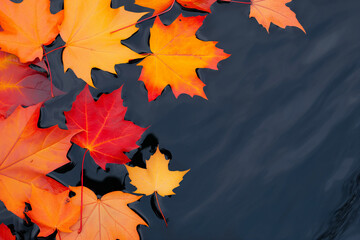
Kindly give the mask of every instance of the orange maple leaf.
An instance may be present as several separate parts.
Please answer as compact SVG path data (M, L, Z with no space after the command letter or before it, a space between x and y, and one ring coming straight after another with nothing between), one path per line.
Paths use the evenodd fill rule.
M253 17L269 32L270 23L275 24L284 29L287 26L294 26L299 28L306 33L303 27L298 21L294 12L288 7L284 4L291 2L291 0L251 0L250 13L249 18Z
M135 0L135 4L148 8L154 9L154 15L158 14L168 9L174 4L175 0L158 0L154 1L144 0ZM177 2L186 8L195 9L207 12L211 12L210 9L211 5L217 0L178 0L175 2Z
M40 175L42 176L38 177L31 182L34 186L50 192L54 194L58 194L68 190L68 187L65 186L59 182L50 177L46 175Z
M84 187L84 210L82 231L78 234L78 230L80 226L80 220L70 228L74 232L68 233L60 232L57 236L57 240L89 239L94 240L112 240L116 239L129 240L133 240L140 239L136 228L140 224L147 226L147 223L138 215L127 206L128 204L136 201L142 197L119 191L111 192L105 195L100 199L89 189ZM76 204L80 204L81 187L70 187L70 189L76 193L75 199L74 200Z
M51 98L51 85L46 75L46 74L38 72L30 68L28 63L21 63L15 55L10 54L0 51L0 116L6 117L14 111L16 107L20 105L29 106L42 102ZM62 92L56 88L54 88L54 95L56 96L62 94Z
M126 63L132 59L141 58L142 56L126 47L125 45L121 44L121 40L125 40L135 33L139 29L133 25L146 13L138 13L126 11L124 7L116 9L111 8L111 0L90 0L84 1L64 0L64 20L60 28L60 33L61 37L66 43L63 55L64 71L71 68L78 77L82 79L91 86L94 86L91 77L91 68L98 68L116 74L114 64ZM124 27L121 31L113 32Z
M1 223L0 226L0 240L14 240L17 238L14 235L13 236L10 230L5 224Z
M56 194L54 194L51 192L44 190L33 185L29 202L31 205L31 211L26 213L31 219L35 223L39 226L40 230L39 237L45 237L50 235L57 229L64 232L71 232L70 227L78 221L80 210L79 206L72 203L72 199L69 198L69 190Z
M42 59L43 54L43 50L42 46L50 44L55 39L59 32L58 28L63 18L63 13L62 11L56 14L50 14L50 0L25 0L20 3L15 3L9 0L2 0L0 6L0 24L3 30L4 31L0 31L0 46L1 50L17 55L20 59L21 62L30 62L37 58Z
M0 140L0 200L3 201L7 209L20 217L24 217L23 213L25 205L24 203L30 195L31 189L31 182L65 164L69 162L66 155L71 145L70 140L73 135L78 131L63 130L55 126L50 128L42 129L37 127L40 111L40 104L26 108L19 107L6 119L0 119L0 136L4 136ZM40 183L46 183L43 179Z
M150 32L150 48L152 52L137 65L143 66L142 72L139 80L143 81L148 91L149 102L158 97L166 86L170 85L176 98L183 93L187 94L191 96L197 95L206 98L203 88L206 85L197 77L196 68L210 68L216 70L218 62L230 56L220 49L215 46L217 42L211 41L202 41L196 38L195 33L202 24L205 17L201 16L195 17L183 17L181 14L170 26L164 26L158 16Z

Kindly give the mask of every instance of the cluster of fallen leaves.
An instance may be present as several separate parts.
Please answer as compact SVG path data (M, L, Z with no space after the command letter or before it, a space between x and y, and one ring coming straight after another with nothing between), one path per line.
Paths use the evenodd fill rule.
M196 95L207 98L203 89L205 85L196 74L197 68L208 68L216 70L218 63L231 55L216 47L216 42L199 40L195 35L207 16L187 17L181 15L170 25L164 25L158 16L170 10L176 1L171 0L135 0L136 4L152 11L151 17L139 20L149 12L131 12L122 7L112 9L110 0L64 0L64 9L56 14L50 13L50 0L24 0L20 3L2 0L0 7L0 133L2 137L0 151L0 199L9 211L24 219L30 219L40 227L39 237L47 236L57 231L57 239L139 239L136 226L148 224L127 205L142 197L119 191L110 192L100 199L87 187L64 186L46 175L69 162L67 155L72 143L84 148L101 168L105 169L107 163L127 164L130 160L125 153L138 147L137 142L146 129L124 119L126 111L121 96L121 88L109 94L103 94L96 102L89 91L89 87L95 87L91 77L91 69L98 68L115 74L115 65L138 59L142 70L139 80L144 82L150 102L160 96L164 88L169 85L177 98L180 94ZM59 34L66 44L57 50L62 49L62 61L66 72L70 67L77 76L88 84L77 97L70 111L64 112L68 129L61 129L57 126L39 129L38 124L42 102L64 93L52 85L51 70L44 47L52 43ZM138 194L167 196L175 194L172 189L178 187L187 171L170 171L168 167L169 162L159 150L146 162L147 169L125 165L132 183L137 189L134 193ZM292 11L285 5L290 0L255 0L244 2L223 0L223 2L250 4L250 15L268 30L271 22L281 27L296 26L305 32ZM140 54L120 43L138 31L137 23L154 19L150 33L150 53ZM176 0L185 8L210 13L210 7L216 0ZM16 239L5 225L0 224L0 239Z

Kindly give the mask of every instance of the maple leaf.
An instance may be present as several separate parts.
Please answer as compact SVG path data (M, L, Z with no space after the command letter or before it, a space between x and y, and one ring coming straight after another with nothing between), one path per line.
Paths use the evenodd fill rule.
M183 93L187 94L191 96L197 95L206 98L203 88L205 85L198 77L196 73L196 68L209 68L217 70L217 66L218 62L230 56L221 49L215 47L217 42L211 41L202 41L196 38L195 33L202 24L204 17L202 16L185 18L181 14L171 25L167 26L162 24L160 18L156 18L154 25L150 32L150 48L152 52L137 65L143 66L142 72L139 80L144 82L148 92L149 102L158 97L166 86L170 85L176 98Z
M51 192L44 190L33 185L31 195L29 199L29 203L31 204L31 211L27 212L27 214L32 220L35 223L39 226L40 230L39 237L44 237L48 236L53 233L57 229L63 232L71 232L70 227L78 221L80 210L79 206L72 203L72 199L69 198L69 190L56 194L54 194Z
M95 162L101 167L105 169L107 163L114 163L123 164L131 160L123 153L138 147L136 143L140 138L145 129L136 125L129 121L124 120L126 109L123 105L123 101L121 98L121 92L122 88L114 91L110 94L104 94L95 102L89 91L89 87L87 85L82 92L77 97L72 107L71 111L65 113L68 129L81 129L82 131L73 137L71 141L83 148L88 149Z
M169 161L165 159L165 157L158 148L154 155L151 156L150 159L146 161L146 169L138 167L132 167L125 165L126 168L129 174L129 178L131 179L131 184L135 186L137 189L134 193L149 195L153 194L155 192L162 196L170 195L174 195L173 189L179 186L180 182L183 180L183 176L191 169L184 171L170 171L168 167Z
M88 188L84 187L84 209L83 224L81 234L77 231L80 226L80 220L70 228L74 232L68 233L60 232L57 237L58 240L88 239L95 240L109 240L120 239L125 240L129 239L133 240L140 239L136 229L139 224L148 226L146 222L126 205L136 201L142 197L119 191L111 192L105 195L100 199ZM74 201L75 203L80 204L80 197L81 187L70 187L70 190L74 191L76 194Z
M294 26L299 28L306 33L303 27L298 21L294 12L288 7L284 4L291 2L291 0L251 0L250 13L249 18L253 17L269 32L270 23L275 24L284 29L287 26Z
M58 194L68 190L68 187L65 186L52 178L45 175L41 175L33 180L31 183L36 187L46 190L54 194Z
M27 108L18 107L7 119L0 119L0 135L5 137L0 139L0 200L3 201L7 209L20 217L24 217L23 212L25 203L30 195L31 189L31 182L44 175L69 162L66 155L71 145L70 140L73 135L78 131L63 130L55 126L50 128L42 129L37 127L41 103Z
M50 14L50 0L25 0L20 3L15 3L9 0L2 0L0 6L0 24L3 30L0 33L0 48L4 51L17 55L20 59L21 62L30 62L37 58L42 59L43 53L42 45L47 45L54 41L59 32L58 28L63 18L63 13L62 11L56 14Z
M154 1L144 0L135 0L135 4L148 8L154 9L154 15L156 15L168 9L172 6L175 1L176 0L158 0ZM187 8L195 9L207 12L211 12L210 9L211 5L217 0L178 0L176 1L184 7Z
M216 0L177 0L177 2L186 8L196 9L199 10L207 12L211 12L210 8L215 1L216 3Z
M115 64L126 63L132 59L143 57L119 42L128 38L136 32L138 28L132 25L146 13L136 13L127 11L122 7L115 9L110 8L111 0L92 0L84 1L64 0L64 20L60 28L60 34L62 38L66 43L63 55L64 71L71 68L78 77L82 79L91 86L94 86L91 77L91 69L95 67L115 74ZM112 32L120 29L125 28L120 31Z
M0 240L15 240L16 238L11 232L9 228L3 223L1 223L0 226Z
M17 106L21 105L30 106L42 102L51 98L51 85L46 75L46 74L38 72L30 68L28 64L21 63L15 55L10 54L0 51L0 116L7 118L14 110ZM62 94L62 92L54 87L54 96Z

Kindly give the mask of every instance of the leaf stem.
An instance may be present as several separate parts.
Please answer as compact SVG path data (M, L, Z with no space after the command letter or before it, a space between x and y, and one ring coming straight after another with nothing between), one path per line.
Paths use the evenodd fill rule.
M53 83L52 76L51 72L50 63L47 56L44 45L42 45L43 50L45 58L48 66L48 71L51 83L51 95L52 99L54 97L53 88Z
M176 1L177 0L174 0L169 8L164 11L157 14L144 19L136 22L127 26L121 28L113 31L109 33L111 34L115 33L126 28L133 26L137 24L148 20L163 14L169 12L173 7Z
M157 193L155 190L154 194L155 192L155 195L157 203L158 206L161 214L163 218L167 228L168 226L168 225L165 217L161 209L158 199Z
M81 201L80 218L80 227L78 231L79 235L80 234L82 230L82 226L83 210L83 194L84 178L84 163L86 155L86 154L89 150L87 148L84 154L82 162L81 177Z
M46 57L47 54L48 56L48 54L60 49L64 48L67 46L65 45L63 46L61 46L54 49L46 53L44 53L43 57Z

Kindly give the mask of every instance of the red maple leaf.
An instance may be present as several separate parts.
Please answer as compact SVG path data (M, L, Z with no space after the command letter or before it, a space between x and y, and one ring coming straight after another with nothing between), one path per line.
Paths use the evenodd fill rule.
M13 235L12 234L10 230L6 225L2 223L1 225L0 223L0 240L15 240L15 236Z
M96 102L91 95L87 85L82 92L77 97L72 107L71 111L65 113L68 129L79 129L83 130L72 138L72 142L88 150L96 163L104 170L107 163L114 163L123 164L131 161L124 153L138 147L136 143L146 129L138 126L131 122L124 119L127 108L123 106L123 101L121 98L121 88L109 94L104 94Z

